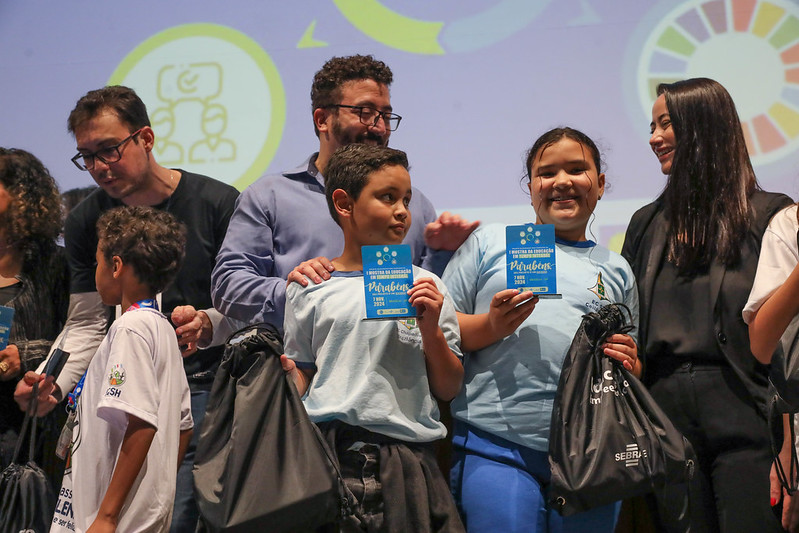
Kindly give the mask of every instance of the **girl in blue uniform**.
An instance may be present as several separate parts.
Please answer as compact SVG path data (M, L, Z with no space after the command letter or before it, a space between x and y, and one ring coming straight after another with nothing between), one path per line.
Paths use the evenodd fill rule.
M622 257L586 238L586 228L604 191L605 180L596 144L584 134L571 128L557 128L542 135L530 149L527 159L528 184L537 224L553 224L555 229L558 289L563 299L539 299L530 293L506 288L505 226L489 225L477 229L454 255L442 277L455 302L461 331L465 370L464 387L451 406L454 420L452 490L469 532L546 532L579 531L613 532L616 518L615 504L563 519L549 508L546 495L550 472L547 454L551 413L562 364L583 315L614 301L629 306L637 326L638 304L635 280L628 264ZM604 351L636 374L640 374L636 343L630 335L613 335L606 340Z

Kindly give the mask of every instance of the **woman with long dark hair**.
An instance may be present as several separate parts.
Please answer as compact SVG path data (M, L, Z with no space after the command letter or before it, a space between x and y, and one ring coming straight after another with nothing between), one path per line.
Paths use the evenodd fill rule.
M750 353L748 331L741 314L753 282L762 236L773 214L792 202L786 195L763 192L755 179L735 105L725 88L711 79L696 78L658 86L652 113L650 145L668 179L660 197L634 214L628 228L622 254L631 263L639 286L641 321L639 349L644 358L644 379L658 403L695 448L699 463L689 489L689 508L679 509L680 498L661 493L658 498L659 531L682 531L690 524L691 531L753 532L781 531L780 525L769 506L769 472L771 459L766 417L767 368Z
M55 181L37 157L24 150L0 148L0 305L15 309L7 348L0 350L0 467L6 466L11 459L24 415L13 399L16 384L28 370L34 370L47 356L66 319L69 297L69 273L63 249L55 244L61 229L61 199ZM53 452L60 430L58 419L66 418L62 410L56 410L38 422L42 428L37 441L42 444L34 460L44 469L56 487L60 486L63 462L57 460Z

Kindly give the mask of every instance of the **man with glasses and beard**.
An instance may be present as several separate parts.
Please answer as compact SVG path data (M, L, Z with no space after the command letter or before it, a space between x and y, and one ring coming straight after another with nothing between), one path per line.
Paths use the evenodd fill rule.
M333 267L327 258L341 254L344 242L341 230L329 217L325 194L324 172L330 157L337 148L354 143L387 146L391 132L397 129L402 118L393 112L388 91L394 77L389 67L371 56L333 57L315 74L311 90L312 115L315 133L319 139L319 150L297 168L280 174L264 176L247 188L239 198L212 275L212 295L214 306L227 316L249 323L268 322L282 331L284 315L286 280L307 284L306 275L317 284L328 278ZM453 252L479 223L470 223L446 212L437 218L432 204L422 193L414 188L410 206L412 225L403 243L411 245L414 263L440 275Z
M195 427L200 427L211 385L222 354L222 345L197 351L197 347L219 344L227 326L218 328L224 317L210 305L210 276L216 254L224 237L238 192L232 187L208 177L177 169L166 168L156 162L153 152L155 137L144 103L132 89L120 86L108 86L88 93L79 100L69 117L68 128L75 138L78 152L71 160L80 170L88 171L99 187L69 213L65 223L65 246L71 274L69 311L65 328L55 345L64 337L64 349L70 356L54 386L45 381L40 390L39 415L49 411L74 388L86 370L114 315L113 310L103 305L95 285L97 236L96 223L102 213L117 206L150 206L170 213L187 226L186 259L173 284L160 295L159 308L174 323L191 392L191 406ZM179 474L172 531L195 531L198 513L193 497L192 465L194 448L199 431L195 432ZM30 372L18 385L15 397L23 408L27 408L33 382L42 377Z

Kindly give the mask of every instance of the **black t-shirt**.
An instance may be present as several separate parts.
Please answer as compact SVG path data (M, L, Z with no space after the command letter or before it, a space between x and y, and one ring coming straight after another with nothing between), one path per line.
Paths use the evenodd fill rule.
M23 285L19 282L16 282L6 287L0 287L0 305L5 306L19 294Z
M168 316L175 307L182 305L193 305L197 310L211 308L210 282L216 256L226 233L229 220L234 209L238 191L233 187L208 177L180 170L182 176L175 190L167 200L153 207L170 213L187 226L187 240L185 260L175 280L162 294L162 312ZM97 236L96 223L101 214L109 209L124 205L121 201L111 197L101 189L97 189L70 212L65 224L65 241L71 276L70 290L72 294L96 291L95 280ZM212 380L223 348L217 347L199 351L184 360L184 367L190 380Z
M647 337L648 343L646 349L647 356L653 364L660 358L668 357L687 358L720 362L725 360L715 341L709 269L689 275L682 275L673 263L664 261L655 279L652 301L652 316L658 318L651 320Z

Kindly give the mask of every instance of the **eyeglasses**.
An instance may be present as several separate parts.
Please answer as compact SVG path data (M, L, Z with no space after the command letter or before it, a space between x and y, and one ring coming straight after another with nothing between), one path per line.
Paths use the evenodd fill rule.
M95 159L98 159L104 163L109 164L117 162L121 159L122 155L121 147L140 133L145 128L142 128L132 133L122 141L115 145L102 148L93 153L87 154L78 153L70 160L82 171L92 170L95 165Z
M387 130L391 131L395 131L398 127L402 118L401 116L390 112L385 112L366 106L356 106L340 104L333 104L325 107L346 108L355 110L359 113L360 122L364 125L373 127L377 126L379 120L382 119Z

